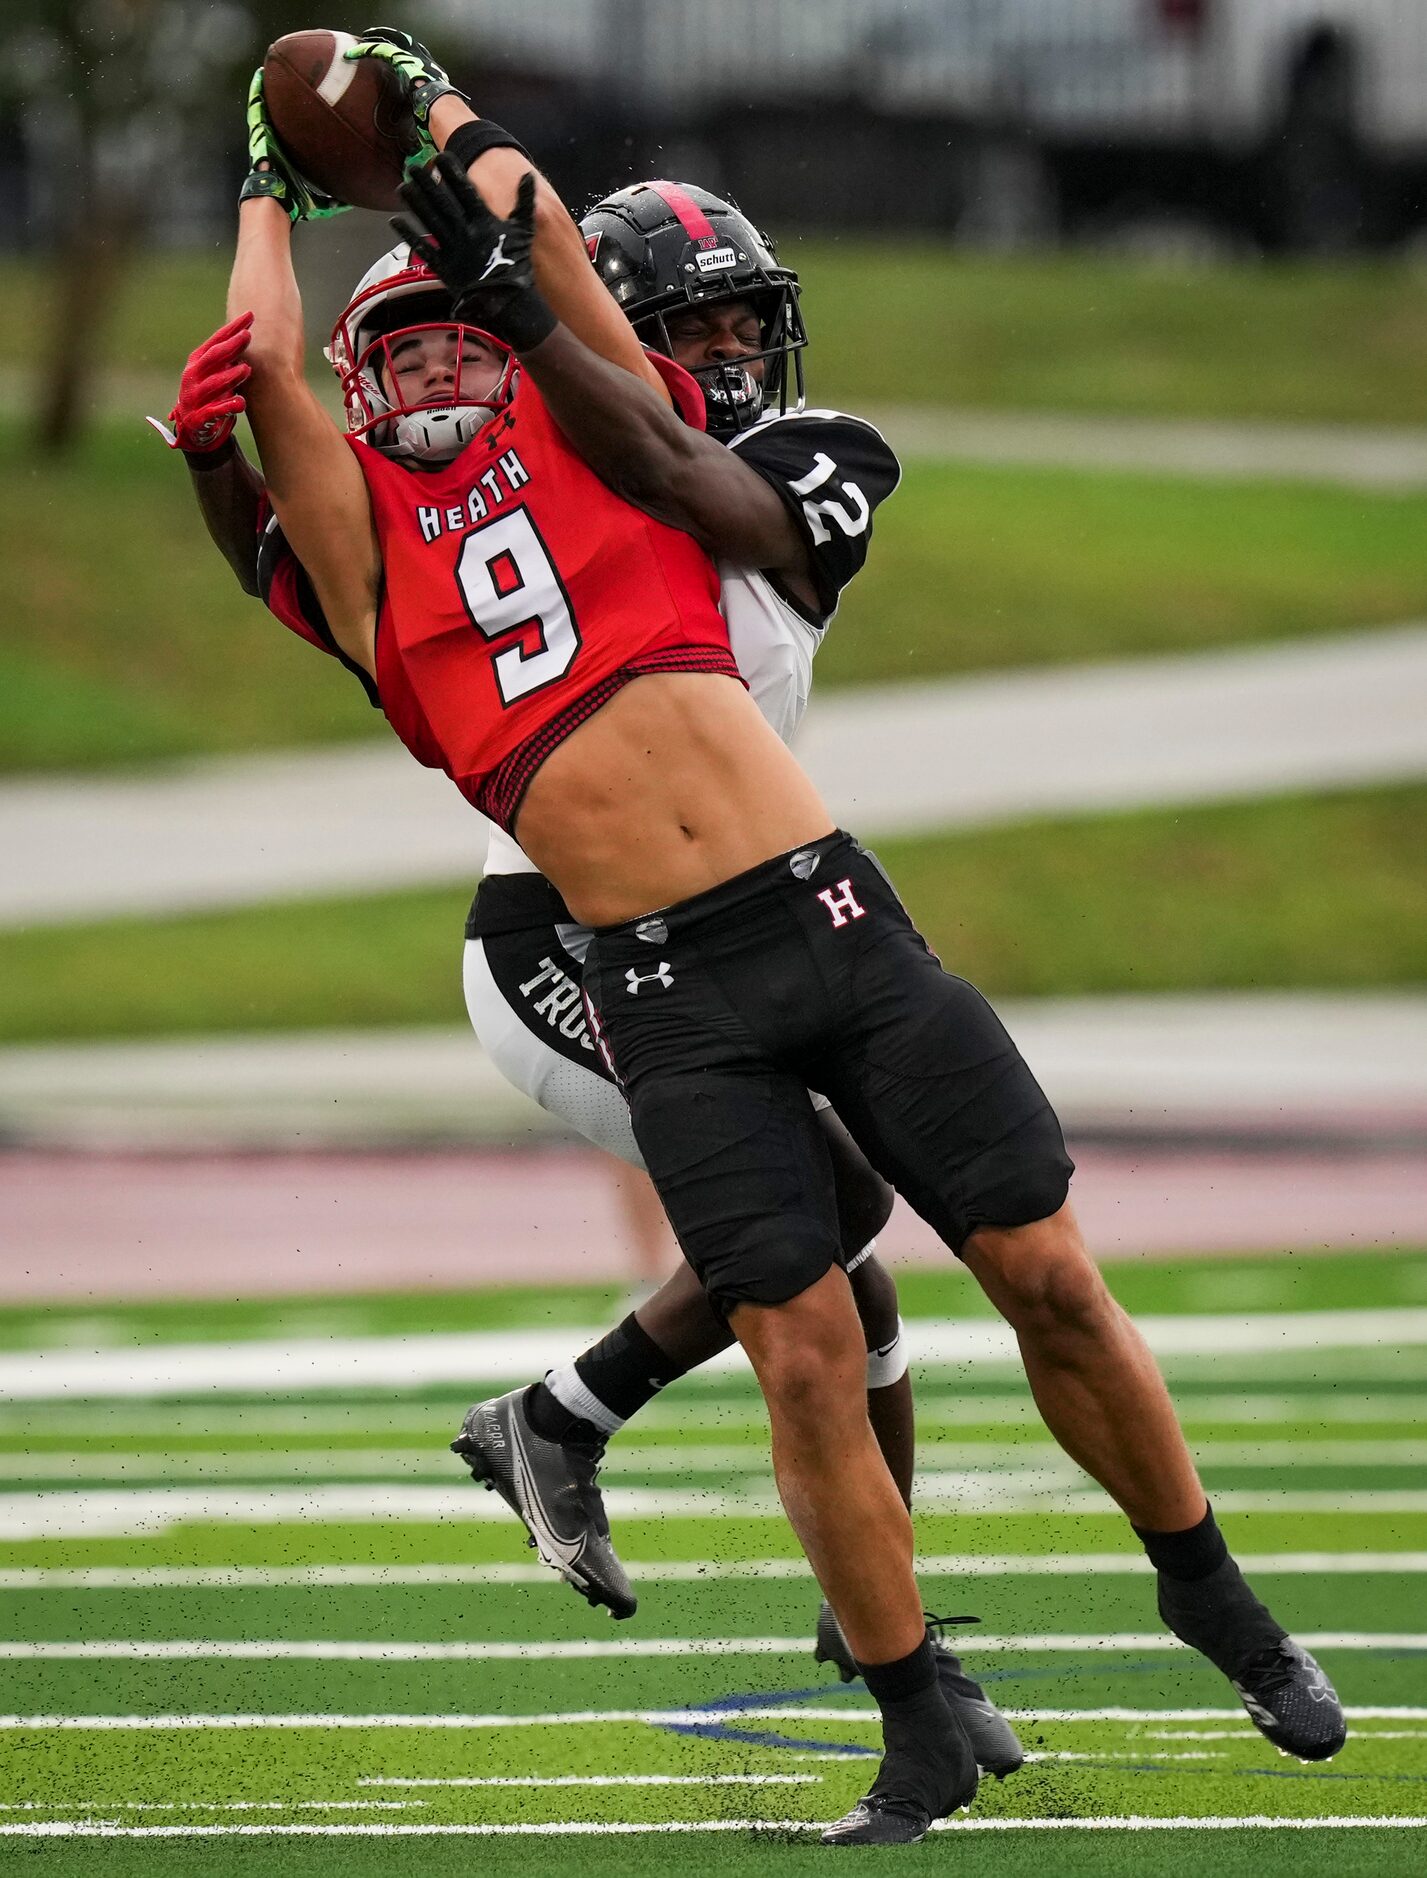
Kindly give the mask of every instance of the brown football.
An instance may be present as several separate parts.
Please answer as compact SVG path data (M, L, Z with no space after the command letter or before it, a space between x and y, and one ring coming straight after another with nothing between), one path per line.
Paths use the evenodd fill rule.
M305 178L340 201L363 208L388 211L401 207L397 189L403 178L403 160L416 143L411 115L405 105L400 82L385 61L369 58L346 60L342 55L357 41L349 34L320 28L285 35L269 47L264 63L264 90L270 121L282 147Z

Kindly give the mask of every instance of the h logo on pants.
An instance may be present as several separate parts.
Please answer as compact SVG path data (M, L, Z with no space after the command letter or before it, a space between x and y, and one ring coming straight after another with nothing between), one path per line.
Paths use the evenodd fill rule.
M817 897L827 908L835 928L841 928L853 920L863 918L866 910L856 899L850 879L845 877L833 887L820 891Z

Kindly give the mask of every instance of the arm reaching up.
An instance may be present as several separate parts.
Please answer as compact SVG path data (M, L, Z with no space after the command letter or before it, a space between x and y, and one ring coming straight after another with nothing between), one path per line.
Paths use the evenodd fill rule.
M410 168L425 167L428 152L442 151L463 171L498 214L510 215L523 177L533 177L533 260L536 282L555 313L593 352L647 383L666 402L668 394L628 324L593 271L581 232L560 197L515 138L487 119L479 118L426 48L402 32L374 27L361 35L345 56L381 58L396 73L406 92L420 144Z
M254 164L240 200L238 239L228 297L229 315L252 314L247 353L246 407L272 504L291 548L309 575L338 644L351 661L372 672L380 562L367 490L355 457L306 380L302 306L291 259L292 227L312 214L330 214L340 206L327 199L313 206L310 191L287 163L266 118L259 72L249 96L250 155ZM282 192L268 185L275 174L284 186Z
M147 420L173 449L183 452L200 511L210 536L231 567L244 591L257 597L256 550L263 489L262 479L243 456L233 436L236 419L246 408L242 388L251 373L245 357L252 317L246 312L222 327L191 354L181 377L178 398L166 424L152 417Z
M393 224L451 289L458 313L514 347L571 443L607 484L643 510L694 535L706 548L744 566L779 572L808 592L805 546L784 502L766 480L730 451L675 416L660 376L662 397L643 385L629 385L628 375L584 345L558 318L537 287L533 262L536 241L534 177L523 178L510 219L495 215L458 165L445 153L433 165L412 175L402 192L410 213Z

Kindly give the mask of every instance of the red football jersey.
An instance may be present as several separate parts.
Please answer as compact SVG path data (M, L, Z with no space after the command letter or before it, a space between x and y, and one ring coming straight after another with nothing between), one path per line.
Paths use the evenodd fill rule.
M718 603L719 586L712 562L690 537L648 517L612 493L566 443L529 376L520 373L513 401L449 465L423 470L406 466L357 439L349 439L370 493L385 578L377 623L377 699L397 733L421 762L444 769L476 806L508 826L534 770L560 741L634 674L662 670L709 670L738 677ZM264 589L269 604L295 631L336 651L310 589L290 556L278 558Z

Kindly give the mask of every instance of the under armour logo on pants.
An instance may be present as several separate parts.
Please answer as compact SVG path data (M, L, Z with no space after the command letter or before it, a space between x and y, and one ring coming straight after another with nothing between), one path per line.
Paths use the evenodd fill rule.
M656 982L663 988L669 988L672 984L672 972L668 963L661 960L654 971L641 974L632 967L626 971L626 981L628 994L632 996L637 995L641 986L651 982Z
M866 910L856 899L850 878L844 878L833 887L820 891L817 897L827 908L835 928L841 928L853 920L863 918Z

